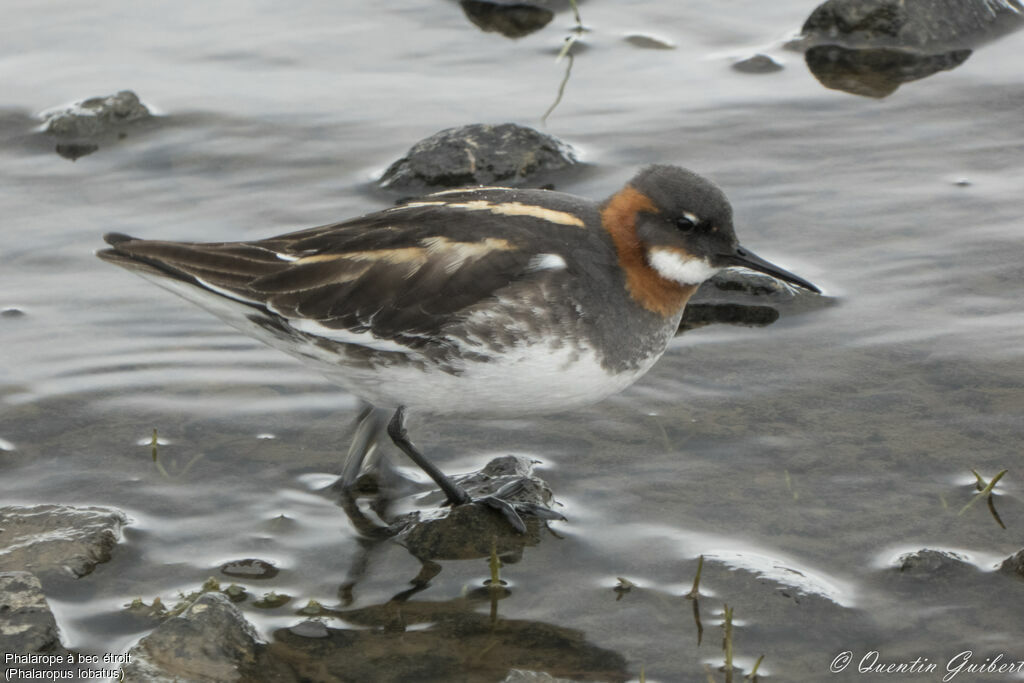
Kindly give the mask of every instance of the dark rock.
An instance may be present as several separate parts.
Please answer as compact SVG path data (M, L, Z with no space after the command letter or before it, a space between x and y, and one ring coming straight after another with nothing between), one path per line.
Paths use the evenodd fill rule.
M22 317L26 314L24 311L18 308L14 307L8 307L0 310L0 317L7 318L17 318Z
M221 566L220 571L225 575L237 578L256 579L269 579L278 575L279 571L273 564L262 560L249 558L247 559L229 562Z
M68 653L60 643L56 621L48 605L38 578L29 572L15 571L0 574L0 652L21 654L40 653L59 655ZM53 666L45 666L49 670L54 670Z
M671 50L676 49L676 45L666 40L657 37L644 34L629 34L623 40L634 46L643 49Z
M350 610L338 610L332 613L346 628L316 628L315 637L296 633L296 627L275 630L270 648L276 657L291 664L298 680L325 680L324 672L344 672L337 680L400 683L415 681L504 681L514 669L549 672L551 678L540 674L535 678L509 678L510 681L548 683L561 679L614 682L630 681L625 657L587 641L586 633L559 625L523 619L509 619L486 600L469 596L443 601L394 600Z
M497 553L519 557L525 544L532 545L539 541L541 526L536 518L526 518L527 534L516 535L507 521L496 510L480 505L464 505L455 507L445 506L430 514L413 513L398 519L391 527L400 543L421 560L462 559L488 556L493 541L497 543ZM553 497L547 484L533 474L533 461L522 457L508 455L495 458L479 471L453 477L472 498L480 498L491 494L511 483L517 486L515 493L504 497L510 502L530 504L542 509L550 509Z
M918 551L901 555L897 561L897 569L901 574L919 577L930 577L954 575L961 573L973 573L977 571L975 567L967 562L967 558L960 554L947 551L928 549L923 549Z
M540 30L553 19L554 13L549 9L530 4L497 2L490 0L461 0L460 4L467 18L475 25L485 32L496 32L510 38L519 38Z
M1004 560L999 568L999 572L1012 576L1024 579L1024 548L1022 550Z
M130 663L123 667L124 680L157 682L172 681L263 681L294 680L283 666L267 656L253 626L245 620L238 609L221 593L211 592L202 594L180 615L169 618L130 650Z
M944 51L975 46L978 42L1020 27L1024 22L1024 8L1018 0L827 0L813 11L801 29L805 37L816 42L865 47L894 47Z
M92 572L96 564L107 561L120 536L121 527L128 522L123 512L114 509L98 507L74 507L59 505L38 505L30 507L12 506L0 507L0 570L30 570L36 573L62 571L69 572L77 578Z
M414 145L404 157L390 166L380 180L381 187L408 193L418 193L426 190L498 183L513 185L529 185L540 182L535 176L571 167L577 162L573 150L563 142L527 127L507 123L499 125L475 124L443 130Z
M60 110L52 110L43 113L44 120L42 131L46 134L57 138L56 152L61 156L73 161L96 151L103 145L125 138L129 129L150 123L154 118L133 92L125 90L111 96L90 98Z
M44 132L60 138L76 139L93 138L108 134L127 123L151 116L150 112L140 101L135 93L126 90L110 96L91 98L74 104L64 110L45 112Z
M770 56L759 53L733 63L732 68L737 71L744 73L759 74L772 73L780 71L784 68L782 64L777 61Z

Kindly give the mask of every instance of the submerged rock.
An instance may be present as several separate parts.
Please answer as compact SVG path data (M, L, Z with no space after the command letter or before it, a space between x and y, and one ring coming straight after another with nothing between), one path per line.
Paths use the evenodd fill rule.
M233 561L221 565L220 572L229 577L261 580L270 579L278 575L279 571L272 563L260 559L252 558Z
M112 549L119 540L122 526L128 523L126 516L119 510L100 507L75 507L59 505L38 505L30 507L12 506L0 507L0 570L30 570L36 573L63 571L79 577L89 574L97 564L109 560Z
M645 34L629 34L623 39L628 43L638 48L644 49L667 50L671 50L676 49L676 45L670 41L656 36Z
M783 65L770 56L762 53L759 53L733 63L732 68L737 71L744 73L759 74L773 73L783 70Z
M577 163L576 155L570 146L550 136L527 127L508 123L497 125L475 124L443 130L417 143L400 159L390 166L379 181L380 187L408 193L418 193L429 190L478 185L503 184L519 186L540 184L537 176L571 167Z
M15 571L0 573L0 640L2 652L19 654L44 653L52 655L61 655L67 652L61 644L56 621L49 607L38 578L29 572ZM44 666L45 669L52 670L57 667Z
M503 595L471 591L468 595L441 601L395 599L354 609L329 611L331 618L318 627L304 624L274 631L270 650L293 667L297 681L336 680L382 683L400 683L428 681L475 681L529 683L561 683L561 679L623 683L631 678L624 655L588 641L586 632L540 621L504 616L498 606Z
M530 4L520 3L496 2L492 0L461 0L460 4L467 18L475 25L485 32L496 32L510 38L519 38L540 30L554 18L554 13L549 9Z

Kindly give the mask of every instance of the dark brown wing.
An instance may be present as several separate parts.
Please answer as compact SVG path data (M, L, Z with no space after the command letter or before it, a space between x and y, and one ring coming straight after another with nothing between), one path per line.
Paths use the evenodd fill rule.
M146 275L174 278L245 305L253 306L285 319L291 326L308 331L372 332L373 337L415 348L436 339L440 330L463 310L489 297L508 284L541 272L537 257L545 252L534 240L512 238L516 231L488 230L486 222L496 220L490 216L467 217L465 212L409 209L399 221L389 212L255 242L193 243L141 240L115 233L104 237L113 248L97 253L101 258Z

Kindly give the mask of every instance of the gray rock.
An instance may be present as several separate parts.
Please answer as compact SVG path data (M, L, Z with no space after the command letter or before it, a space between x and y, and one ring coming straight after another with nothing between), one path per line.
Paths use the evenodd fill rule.
M294 680L285 674L282 665L267 658L254 628L223 593L202 593L184 612L165 621L130 650L130 663L123 666L124 680L157 683L177 681L200 681L209 682Z
M220 571L225 575L236 578L256 579L258 580L274 578L280 572L272 563L262 560L254 558L247 558L247 559L232 561L222 565Z
M38 578L28 572L16 571L0 573L0 652L23 654L44 653L55 655L68 654L60 642L56 621L48 605Z
M426 190L490 184L524 185L539 184L537 176L570 167L578 163L574 152L566 143L527 127L507 123L498 125L475 124L443 130L419 142L410 149L407 154L389 167L380 180L381 187L408 193L418 193Z
M784 68L783 65L768 55L759 53L733 63L732 68L737 71L744 73L759 74L773 73L780 71Z
M999 572L1008 575L1024 579L1024 548L1015 554L1006 559L999 567Z
M670 41L655 36L644 34L629 34L623 39L628 43L638 48L644 49L667 50L671 50L676 49L676 45Z
M119 539L122 526L128 522L124 513L115 509L98 507L75 507L59 505L38 505L30 507L12 506L0 507L0 571L30 570L38 574L50 572L68 572L77 578L90 573L98 563L109 561L112 549Z
M967 562L965 557L957 553L946 551L930 549L924 549L899 556L897 569L901 574L919 577L926 577L945 576L963 573L972 574L978 571L974 566Z
M150 117L149 111L133 91L123 90L114 95L90 98L74 104L62 110L45 112L43 128L44 132L59 138L80 140L94 138L112 133L118 128L130 122Z
M806 38L818 44L826 43L863 47L890 47L915 48L934 51L973 47L980 41L1020 27L1024 22L1024 6L1017 0L827 0L813 11L801 29Z

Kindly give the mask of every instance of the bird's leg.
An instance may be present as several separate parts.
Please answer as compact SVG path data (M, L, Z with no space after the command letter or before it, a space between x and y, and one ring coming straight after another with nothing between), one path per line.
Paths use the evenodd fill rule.
M549 519L565 519L560 515L532 504L513 503L503 499L500 494L510 494L515 492L516 488L507 485L494 494L474 499L460 486L453 481L427 459L409 440L404 424L405 410L403 405L397 409L388 425L388 433L394 443L440 487L452 505L461 505L476 502L500 511L517 532L526 533L526 525L519 512Z
M405 427L405 406L400 406L395 412L387 427L388 433L395 445L401 450L435 482L445 494L452 505L460 505L472 502L471 498L465 490L454 482L422 454L409 439Z
M363 409L357 419L355 431L350 445L341 477L338 483L343 490L348 490L354 485L360 473L367 458L372 456L376 449L379 436L383 428L386 412L365 403Z

